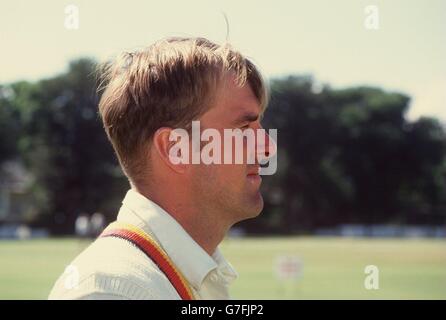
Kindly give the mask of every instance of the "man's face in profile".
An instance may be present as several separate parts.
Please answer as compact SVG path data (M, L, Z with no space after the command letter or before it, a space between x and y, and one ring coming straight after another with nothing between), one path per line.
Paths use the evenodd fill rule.
M236 144L232 140L232 159L231 164L201 164L192 166L192 172L191 176L194 188L198 191L199 202L209 210L219 213L224 212L228 220L236 222L257 216L263 208L263 199L260 192L260 187L262 180L259 174L259 162L256 154L254 162L247 163L247 153L267 147L270 142L268 135L266 135L265 143L261 146L254 140L255 150L248 151L246 139L244 139L242 150L236 150ZM224 142L224 129L252 130L257 137L256 130L262 128L260 123L261 109L259 102L248 84L241 87L237 86L233 77L227 76L221 86L211 107L200 119L201 130L212 128L218 130L222 139L222 156L229 151ZM241 164L237 164L234 159L237 152L242 152L243 160Z

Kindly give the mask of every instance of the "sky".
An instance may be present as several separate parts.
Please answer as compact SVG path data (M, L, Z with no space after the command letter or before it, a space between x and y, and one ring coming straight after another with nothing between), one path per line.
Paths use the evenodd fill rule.
M111 57L122 51L141 48L161 38L169 36L203 36L220 43L227 39L244 54L253 59L268 78L292 74L311 74L319 83L327 83L336 88L363 85L379 86L386 90L402 92L412 97L408 118L415 119L422 115L438 117L446 123L446 0L394 0L388 1L338 0L295 0L255 1L215 0L163 1L136 0L116 1L94 0L85 1L43 0L36 1L2 0L0 4L0 83L7 83L19 80L38 80L65 71L70 60L85 56L92 57L100 61ZM78 28L70 28L74 11L65 11L70 4L78 9ZM365 28L371 20L378 29ZM224 14L230 23L228 35ZM365 10L371 4L375 7L373 12Z

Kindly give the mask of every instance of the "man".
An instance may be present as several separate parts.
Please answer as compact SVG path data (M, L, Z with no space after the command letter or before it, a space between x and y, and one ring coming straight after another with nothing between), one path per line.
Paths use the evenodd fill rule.
M267 105L267 93L262 77L252 62L226 44L221 46L202 38L169 38L158 42L141 51L124 54L114 62L107 64L104 80L105 86L100 102L99 109L106 132L115 150L121 166L129 180L131 187L124 199L115 224L106 229L102 235L73 261L56 283L50 295L50 299L229 299L228 286L236 277L236 272L220 253L218 246L232 225L242 220L255 217L262 211L263 203L260 189L259 163L273 153L273 144L267 135L264 144L256 142L254 163L247 161L250 152L245 139L240 151L233 144L230 151L243 153L243 163L195 163L174 160L183 153L189 153L189 149L181 149L179 154L171 152L178 141L171 139L176 128L191 132L192 121L199 121L201 130L211 129L223 136L225 129L256 130L261 129L260 119ZM228 152L227 145L213 150L213 153ZM210 141L199 144L199 151ZM197 150L192 147L190 155Z

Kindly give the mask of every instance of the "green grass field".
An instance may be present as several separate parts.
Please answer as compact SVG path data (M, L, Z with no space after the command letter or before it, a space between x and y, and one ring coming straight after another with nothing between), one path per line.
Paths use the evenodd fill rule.
M222 244L222 251L238 271L240 278L232 285L232 297L243 299L446 299L446 241L442 240L412 239L359 239L295 237L293 238L263 238L229 239ZM54 240L0 241L0 299L46 299L53 283L66 266L88 243L73 239L52 239ZM274 263L279 255L297 255L303 262L303 272L301 278L293 282L283 283L277 280L274 271ZM365 275L364 270L366 265L376 265L379 269L379 290L367 290L364 286Z

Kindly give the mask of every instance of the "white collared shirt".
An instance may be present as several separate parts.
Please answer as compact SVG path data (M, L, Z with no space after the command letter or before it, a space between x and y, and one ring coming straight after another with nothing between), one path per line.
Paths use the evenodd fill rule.
M122 239L111 237L107 237L98 239L76 258L57 281L49 297L51 299L181 299L169 281L152 260L132 244ZM228 285L237 278L237 274L231 265L227 262L218 249L210 256L189 235L176 220L157 204L132 189L128 191L118 215L117 221L132 224L142 229L153 237L167 254L174 264L183 274L197 299L229 299Z

